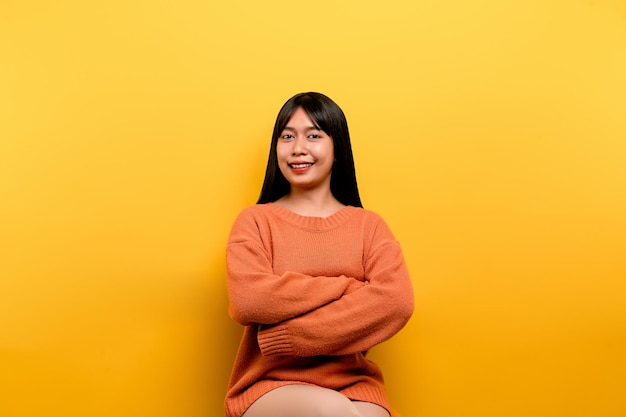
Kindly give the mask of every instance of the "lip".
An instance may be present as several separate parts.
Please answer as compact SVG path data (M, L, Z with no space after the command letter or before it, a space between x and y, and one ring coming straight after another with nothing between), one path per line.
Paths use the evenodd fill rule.
M302 173L308 171L313 165L314 167L314 162L304 161L295 161L288 163L289 168L295 173Z

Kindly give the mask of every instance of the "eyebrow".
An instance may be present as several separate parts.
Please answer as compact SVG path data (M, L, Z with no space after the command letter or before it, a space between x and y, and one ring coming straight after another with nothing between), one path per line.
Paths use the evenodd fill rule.
M323 130L316 126L310 126L305 129L305 131L307 131L316 130L321 132ZM285 126L282 131L287 130L295 132L297 130L294 128L289 126Z

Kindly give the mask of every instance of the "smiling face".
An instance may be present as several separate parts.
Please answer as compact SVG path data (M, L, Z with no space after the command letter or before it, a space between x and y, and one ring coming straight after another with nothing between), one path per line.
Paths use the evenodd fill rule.
M278 138L276 148L279 169L290 184L292 189L307 190L325 188L330 189L330 180L334 159L334 148L333 139L316 125L301 107L295 111Z

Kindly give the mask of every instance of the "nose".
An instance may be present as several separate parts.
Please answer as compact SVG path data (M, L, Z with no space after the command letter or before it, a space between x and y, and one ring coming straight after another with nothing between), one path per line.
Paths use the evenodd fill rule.
M304 138L299 136L294 139L293 144L292 151L292 155L302 155L307 153L307 143L306 138Z

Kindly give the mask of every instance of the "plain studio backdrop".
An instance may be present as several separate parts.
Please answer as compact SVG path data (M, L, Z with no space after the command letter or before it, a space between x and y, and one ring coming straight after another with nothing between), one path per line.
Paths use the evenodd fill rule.
M409 325L394 338L372 350L372 357L383 366L392 403L404 417L623 417L626 411L626 2L615 0L290 1L71 1L0 1L0 414L4 417L196 417L221 415L226 385L241 329L228 318L223 251L230 226L240 208L255 202L261 186L274 118L283 102L293 94L311 90L326 93L343 108L349 120L363 205L384 215L402 245L415 287L416 311Z

